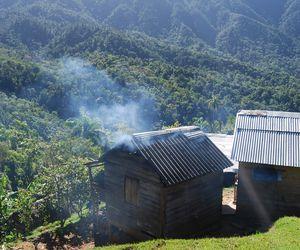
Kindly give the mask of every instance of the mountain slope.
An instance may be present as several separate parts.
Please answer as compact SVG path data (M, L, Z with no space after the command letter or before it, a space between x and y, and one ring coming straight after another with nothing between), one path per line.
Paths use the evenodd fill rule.
M125 104L131 101L139 101L141 94L154 99L155 105L156 121L162 125L168 125L178 121L185 124L191 124L195 118L200 117L210 120L213 112L208 105L208 100L215 95L221 99L217 113L212 116L225 123L228 116L233 115L241 108L271 109L299 111L300 96L296 93L299 86L299 80L285 73L265 71L229 58L224 58L175 46L169 46L168 44L140 34L127 34L108 28L97 28L84 25L75 25L65 30L64 34L53 40L45 49L52 58L41 61L29 63L28 58L12 60L3 54L3 62L0 66L0 90L7 92L13 92L19 96L35 100L51 111L57 111L64 119L79 114L80 105L70 105L75 102L96 108L102 105L110 105L114 103ZM54 58L66 58L75 71L71 74L65 71L65 60ZM113 80L106 81L98 69L108 73ZM16 68L20 70L20 74L7 74L7 72L16 72ZM75 58L85 58L85 62L79 61ZM33 75L29 74L33 69L37 72ZM151 112L147 114L151 118ZM32 83L27 86L26 82Z
M77 0L52 1L34 0L28 1L20 0L12 2L5 0L1 4L1 42L13 45L19 40L27 46L35 48L39 45L44 45L59 33L63 33L66 26L76 23L85 23L97 25L107 25L121 30L142 32L150 36L168 41L183 46L192 46L199 49L216 48L224 53L228 53L243 61L262 66L268 67L279 66L289 72L300 74L294 65L299 63L299 38L300 0L286 0L266 1L234 0L192 1L178 0L174 1L164 0L147 1L141 0Z
M216 95L221 101L217 118L225 123L229 115L233 115L242 108L272 109L294 111L299 111L299 58L297 52L297 32L289 34L285 31L282 17L289 19L298 8L297 1L276 1L269 10L266 0L255 6L251 1L241 0L162 1L86 0L73 0L56 1L34 0L28 1L20 0L12 2L5 0L0 4L0 41L4 47L18 58L23 57L22 61L30 61L45 72L32 79L25 74L31 67L30 65L22 71L25 62L21 62L20 79L8 79L11 75L4 72L14 72L15 68L4 59L1 91L12 92L21 97L32 98L51 111L56 111L64 118L78 114L78 110L69 110L68 101L78 83L70 87L63 84L63 78L57 76L56 68L60 65L61 58L68 57L83 58L100 70L105 70L111 78L128 92L129 99L138 96L134 88L147 89L150 95L155 96L160 124L171 124L177 121L184 123L191 123L195 117L203 117L208 120L212 119L212 111L208 104L209 99ZM95 104L97 97L89 92L84 98ZM116 102L124 102L126 98L118 96ZM107 93L102 100L109 100ZM26 81L30 82L30 88L26 87ZM90 86L97 86L96 81ZM18 84L23 85L18 90Z

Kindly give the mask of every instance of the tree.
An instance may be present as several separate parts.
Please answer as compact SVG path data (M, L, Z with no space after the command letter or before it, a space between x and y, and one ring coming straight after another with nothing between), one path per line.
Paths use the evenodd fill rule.
M180 122L179 121L175 121L172 125L162 127L164 128L162 129L168 129L177 128L181 126Z
M217 117L217 111L219 107L221 104L221 103L220 99L218 95L212 95L212 97L207 101L208 105L208 107L212 112L212 122L214 122L214 121Z
M222 132L228 134L232 134L234 133L235 123L236 117L234 116L229 116L227 119L226 125L225 126L222 130Z
M13 214L15 210L14 209L14 202L13 195L14 193L9 190L9 180L7 176L3 174L0 173L0 243L4 243L9 235L13 236L11 231L10 229L10 225L9 220Z
M64 137L59 140L57 138L52 140L50 144L46 148L41 163L42 168L39 174L37 181L40 183L45 183L42 193L45 201L49 203L56 212L63 227L65 221L72 213L77 212L81 217L84 206L87 204L89 197L89 192L88 173L84 163L88 162L90 158L96 158L98 154L97 149L93 147L91 142L82 138L72 137Z
M200 118L194 118L193 121L193 125L198 126L201 130L205 132L209 132L210 126L209 127L209 122L203 119L205 118L202 117L198 117Z
M3 164L6 160L9 154L9 146L7 142L0 142L0 173L3 172L4 172L3 165ZM0 133L2 132L0 128Z

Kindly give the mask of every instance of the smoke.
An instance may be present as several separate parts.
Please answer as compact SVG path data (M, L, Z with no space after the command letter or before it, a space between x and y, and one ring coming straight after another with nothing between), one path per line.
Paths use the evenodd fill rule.
M133 144L133 139L131 135L121 134L119 134L116 138L116 140L114 144L113 143L113 147L125 147L127 151L132 152L136 150L136 147L134 143Z
M104 129L109 131L111 142L116 143L128 141L127 136L135 132L140 132L152 129L157 116L155 104L155 98L140 84L119 82L111 79L105 71L99 70L88 62L77 58L63 58L58 63L59 67L57 72L57 76L61 85L66 89L68 94L67 99L68 109L72 111L71 113L80 116L87 116L94 121L98 122Z

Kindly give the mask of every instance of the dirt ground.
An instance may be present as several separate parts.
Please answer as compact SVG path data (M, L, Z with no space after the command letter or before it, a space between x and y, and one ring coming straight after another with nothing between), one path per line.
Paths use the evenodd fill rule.
M17 245L17 246L12 249L16 250L48 250L47 244L41 243L35 246L32 242L23 242ZM84 244L80 246L75 247L73 246L64 245L64 246L57 248L58 249L72 250L83 249L81 250L93 249L94 247L94 243L92 242L90 243Z
M94 242L82 243L82 244L78 246L74 246L67 244L63 245L59 245L55 246L49 248L49 245L45 243L39 242L41 243L34 244L33 242L29 242L27 241L18 244L14 247L11 249L16 250L43 250L56 249L71 250L75 250L79 249L83 250L92 249L94 248Z
M236 206L236 204L234 204L234 188L232 187L228 188L224 188L223 191L222 209L222 214L225 215L231 215L235 214Z
M234 197L234 188L232 187L228 188L224 188L223 191L223 200L222 204L224 205L233 203Z

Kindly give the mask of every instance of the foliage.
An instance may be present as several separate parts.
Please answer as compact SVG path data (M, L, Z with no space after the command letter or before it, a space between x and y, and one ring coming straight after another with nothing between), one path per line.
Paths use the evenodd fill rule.
M163 129L168 129L177 128L181 126L181 125L177 120L175 123L169 126L164 126Z
M96 151L90 142L79 138L59 138L59 140L55 139L46 147L41 164L41 170L37 179L40 184L47 183L42 189L42 195L45 201L50 204L53 209L57 211L63 227L65 219L75 212L81 216L85 205L87 204L89 196L89 188L87 168L83 165L91 159L95 159L97 156Z
M24 229L23 234L24 232L28 232L31 230L34 220L34 216L33 212L34 208L34 204L36 200L35 196L39 194L38 193L34 193L32 189L30 187L27 189L19 189L17 193L17 196L15 206L15 210L18 211L18 220L20 224L24 225Z
M84 208L88 201L88 179L87 170L84 164L90 160L98 158L102 148L97 142L101 141L98 134L84 133L78 133L75 124L73 128L54 114L50 114L31 102L1 94L0 106L5 107L1 109L0 118L0 146L1 150L0 159L0 174L1 178L0 195L0 208L1 242L13 240L20 235L24 236L36 227L59 218L63 223L70 214L75 212L82 216ZM75 118L72 123L78 123Z
M61 35L73 24L78 24L83 27L80 34L76 28L71 28L66 38L71 47L75 47L87 39L92 47L103 50L103 46L111 46L111 52L115 51L122 52L122 48L115 47L122 37L113 40L110 31L104 36L105 40L100 44L94 39L88 39L89 35L94 32L95 27L104 25L127 32L138 31L152 37L164 40L180 46L194 48L198 50L209 51L214 54L229 54L240 60L267 68L279 69L299 75L296 52L299 48L299 20L298 16L299 6L296 1L274 1L269 4L265 1L236 1L229 2L225 0L215 1L186 1L182 0L174 1L166 0L149 2L141 0L117 0L112 2L93 0L83 0L49 1L35 0L29 1L17 0L12 3L8 1L3 1L0 6L2 19L0 42L18 48L40 49L57 39L57 34ZM125 47L145 53L150 51L140 50L129 40ZM62 44L61 49L66 45ZM123 52L127 53L127 49Z
M210 123L207 121L202 117L197 117L193 118L192 124L199 127L202 131L207 132L210 130Z
M39 68L34 65L34 64L23 62L19 60L15 60L11 58L5 57L0 57L0 88L2 91L9 92L20 93L21 89L33 83L37 77L38 72Z
M57 232L64 229L71 225L78 223L82 217L81 217L74 213L68 218L66 220L62 229L60 221L54 221L45 225L40 226L36 228L28 234L27 239L31 240L39 237L43 234L46 233L50 233ZM84 208L83 213L83 217L85 217L89 214L89 210L86 208Z
M297 90L300 83L298 79L284 73L265 71L232 61L226 61L216 58L197 53L190 54L188 59L184 66L178 65L180 63L173 60L165 62L168 58L147 59L93 52L88 54L87 60L79 63L82 67L84 74L75 73L72 79L70 71L63 75L60 71L63 66L61 61L44 61L39 64L40 69L38 76L29 87L24 86L21 92L12 92L20 97L34 100L50 111L56 111L62 119L79 116L81 105L96 109L102 105L122 104L137 100L143 95L154 96L154 101L157 117L153 123L158 127L172 124L177 121L183 124L190 124L195 117L201 117L211 122L216 119L226 124L228 115L234 115L239 109L264 109L294 111L299 111L300 96ZM163 51L175 56L178 51L167 47ZM218 108L211 106L211 100L217 97ZM105 69L109 75L116 80L111 80L100 70ZM158 47L153 43L153 47L147 51L154 51ZM148 109L148 117L153 113L153 109ZM97 67L90 66L89 62ZM85 87L80 83L85 82ZM123 46L122 43L115 46Z
M0 177L0 243L3 243L7 237L12 236L13 234L10 230L9 220L12 215L13 215L14 211L14 200L12 196L13 193L8 189L9 181L8 177L6 175L2 174Z

